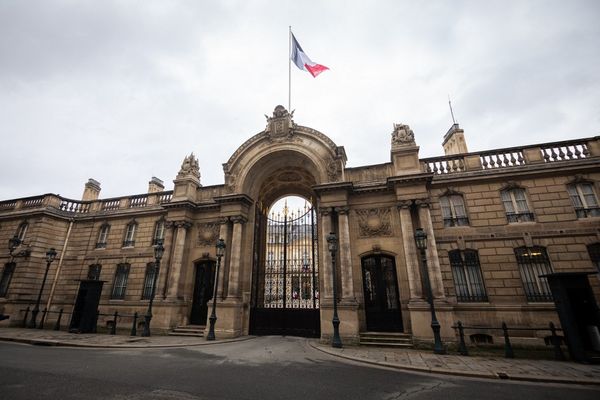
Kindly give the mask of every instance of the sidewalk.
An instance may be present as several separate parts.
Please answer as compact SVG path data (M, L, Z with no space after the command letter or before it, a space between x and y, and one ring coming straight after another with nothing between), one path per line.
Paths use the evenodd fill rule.
M194 346L207 345L232 342L250 339L252 337L243 337L232 339L228 339L208 341L204 338L159 335L148 337L122 335L96 334L79 334L62 331L15 328L0 328L0 341L9 341L39 345L56 346L89 347L87 348L157 348Z
M330 355L364 363L404 370L482 378L519 380L524 381L594 385L600 386L600 365L587 365L577 363L542 360L511 359L487 357L468 357L456 355L436 355L426 351L407 349L396 349L360 346L350 346L338 349L311 339L309 344L314 348ZM132 337L125 335L91 334L77 334L61 331L15 328L1 327L0 332L0 341L10 341L40 345L57 346L69 346L93 348L158 348L195 346L219 344L251 339L251 336L213 341L207 341L203 338L171 336Z
M514 359L452 355L436 355L430 352L408 349L396 349L360 346L350 346L339 349L321 343L311 342L312 347L328 354L356 361L382 366L405 370L482 378L519 380L524 381L591 385L600 385L600 365L589 365L570 362L539 360Z

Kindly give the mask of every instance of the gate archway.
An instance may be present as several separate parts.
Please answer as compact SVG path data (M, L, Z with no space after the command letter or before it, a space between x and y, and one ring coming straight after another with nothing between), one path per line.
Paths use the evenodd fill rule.
M311 337L320 337L318 244L317 237L317 221L315 208L307 206L303 209L291 210L286 205L281 212L272 212L269 216L257 210L255 240L255 257L252 307L250 317L250 333L257 335L285 335Z

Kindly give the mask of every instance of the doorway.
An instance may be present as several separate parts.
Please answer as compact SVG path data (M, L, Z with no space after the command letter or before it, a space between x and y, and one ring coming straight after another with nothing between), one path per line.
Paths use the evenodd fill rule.
M215 261L205 260L195 264L195 273L194 288L192 306L190 317L190 324L195 325L205 325L206 323L208 311L208 303L213 296L215 269Z
M362 271L367 331L384 332L403 332L403 327L400 306L395 264L393 258L385 255L373 255L362 258Z

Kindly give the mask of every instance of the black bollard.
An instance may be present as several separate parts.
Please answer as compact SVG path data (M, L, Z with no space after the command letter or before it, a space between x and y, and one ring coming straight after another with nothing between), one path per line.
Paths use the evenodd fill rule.
M116 333L117 323L118 313L119 312L115 311L114 316L114 318L112 326L110 332L111 335L115 335Z
M138 314L139 313L135 312L133 318L132 328L131 329L130 336L136 336L137 334L137 324Z
M504 334L504 338L505 346L504 345L505 351L505 358L514 358L514 354L512 346L509 338L508 329L506 323L502 322L502 329Z
M45 321L48 311L46 307L42 312L42 317L38 327L38 329L43 329Z
M27 327L27 323L28 315L30 311L30 307L28 306L25 311L25 314L23 320L23 327L25 328Z
M55 331L59 331L60 330L60 326L61 320L63 314L63 310L62 307L59 311L59 314L55 324L54 329Z
M462 325L461 321L458 321L459 339L459 346L458 350L460 355L467 356L469 355L465 341L464 336L464 329Z

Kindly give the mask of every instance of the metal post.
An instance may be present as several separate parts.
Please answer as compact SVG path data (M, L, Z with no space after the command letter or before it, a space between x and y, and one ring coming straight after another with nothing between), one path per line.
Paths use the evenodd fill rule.
M155 261L154 270L153 283L150 300L145 318L144 328L142 334L143 337L147 337L151 336L150 325L152 317L152 309L156 288L158 277L160 270L160 263L164 250L163 243L162 239L159 239L154 249L155 251Z
M62 307L59 311L59 314L54 327L54 330L59 331L60 329L61 319L63 314L63 310Z
M92 333L97 333L97 325L98 319L100 315L100 311L98 308L96 312L96 316L92 329Z
M551 338L552 344L554 348L555 359L561 361L565 361L566 359L560 345L561 341L561 339L557 336L556 331L555 325L551 322L550 321L549 326L551 333Z
M328 244L331 255L332 271L332 275L333 283L332 281L333 291L333 316L332 320L333 330L332 347L337 348L342 348L342 342L339 333L339 329L340 321L338 316L337 305L337 290L336 267L337 239L337 238L334 232L332 232L328 235L327 240Z
M502 328L504 336L505 348L505 358L514 358L514 354L512 346L510 340L508 330L508 328L505 322L502 322Z
M40 310L39 308L42 294L45 284L50 266L54 260L56 256L56 252L54 248L52 248L47 251L46 256L47 262L42 284L39 291L36 303L34 307L29 325L29 328L36 328L36 322L37 316Z
M138 312L135 312L133 318L132 328L131 329L130 336L136 336L137 334L137 326Z
M43 312L42 310L42 317L39 324L38 329L43 329L44 327L44 323L48 312L47 308L44 308Z
M427 266L427 261L425 249L421 248L420 250L422 262L422 275L424 278L425 287L427 295L427 301L429 304L431 316L431 326L434 336L434 354L447 354L442 341L440 333L440 325L437 319L436 315L434 302L430 279Z
M218 286L220 263L221 265L221 259L224 253L225 247L225 243L223 239L219 239L216 246L216 250L217 264L215 274L215 283L213 289L213 293L212 310L209 319L210 326L209 327L209 331L207 335L206 340L215 341L215 324L217 320L216 311L216 301Z
M116 333L117 323L118 313L116 310L114 313L114 317L112 326L110 332L111 335L115 335Z
M458 350L460 355L467 356L469 355L467 347L465 342L464 335L464 329L462 325L461 321L458 321L457 326L458 326L459 336L460 341L459 342L459 346Z
M23 327L26 328L27 326L27 321L30 310L30 307L28 306L25 311L25 314L23 320Z

